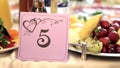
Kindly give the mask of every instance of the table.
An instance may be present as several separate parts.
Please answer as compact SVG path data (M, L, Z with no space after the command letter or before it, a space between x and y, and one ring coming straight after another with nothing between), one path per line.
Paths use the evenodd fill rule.
M0 68L97 68L95 67L100 68L119 68L120 66L120 58L103 57L94 56L90 55L88 55L88 57L87 61L82 61L80 57L81 55L80 53L76 53L71 51L67 51L69 52L69 60L66 62L55 62L39 61L22 61L18 59L17 58L17 53L18 49L14 49L16 50L13 50L3 54L0 54Z
M81 59L81 55L80 53L76 53L71 51L69 51L69 58L68 62L55 62L39 61L22 61L18 59L17 58L17 53L18 49L14 49L16 50L13 50L3 54L0 54L0 68L120 68L120 58L103 57L94 56L90 55L88 55L88 57L87 61L82 61ZM14 28L16 28L15 26Z

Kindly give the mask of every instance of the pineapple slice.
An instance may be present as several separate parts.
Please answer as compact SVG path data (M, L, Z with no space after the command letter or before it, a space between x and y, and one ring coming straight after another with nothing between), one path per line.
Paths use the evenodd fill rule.
M87 21L81 29L79 34L80 38L80 40L84 40L88 38L92 32L97 26L103 14L98 14L100 15L96 15L92 17L92 18Z
M119 39L116 44L119 45L120 45L120 39Z
M74 29L70 28L69 31L69 43L71 43L78 44L79 36L78 31L77 33Z

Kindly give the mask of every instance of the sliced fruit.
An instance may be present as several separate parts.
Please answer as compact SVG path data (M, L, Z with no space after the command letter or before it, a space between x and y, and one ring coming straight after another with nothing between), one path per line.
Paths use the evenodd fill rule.
M96 15L89 19L84 25L81 29L79 34L80 36L80 40L84 40L88 38L93 31L97 26L98 25L100 20L102 16L102 14L98 14L100 15Z
M75 31L73 31L75 30L70 28L69 31L69 43L78 44L79 36L79 34Z
M81 23L74 23L72 24L71 24L70 28L74 28L78 27L82 28L83 26L83 24Z
M84 21L79 19L78 20L78 15L71 15L70 18L70 25L76 23L82 23L83 25Z
M116 44L119 45L120 45L120 39L119 39Z
M76 32L79 33L80 33L81 28L77 27L72 29Z
M13 39L18 37L19 34L17 30L9 30L8 32Z
M102 49L103 46L101 42L97 40L93 39L89 37L89 39L88 37L85 41L87 44L87 49L89 52L96 53L100 53Z
M77 19L77 15L71 15L70 18L70 24L75 23Z
M83 26L83 24L79 23L73 23L70 28L72 28L73 29L79 33L81 29Z
M13 39L12 41L15 41L13 42L18 43L19 39L19 32L16 30L13 29L8 31L10 35Z
M97 44L89 45L87 45L92 47L89 47L87 48L89 52L96 53L100 53L102 49L102 44L96 43Z

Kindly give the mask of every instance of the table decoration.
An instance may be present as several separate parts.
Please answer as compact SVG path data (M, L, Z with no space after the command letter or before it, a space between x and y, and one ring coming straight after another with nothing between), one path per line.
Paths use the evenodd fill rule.
M69 20L69 15L65 14L57 14L56 11L58 9L53 9L53 8L50 10L55 10L51 13L34 12L20 12L20 42L19 44L20 46L18 50L18 58L21 60L26 60L43 61L67 61L68 59L68 36ZM57 0L55 0L51 2L55 3L53 2L57 3ZM44 0L39 0L42 1L44 2ZM53 5L55 6L58 4ZM38 2L40 1L38 0L37 0ZM52 4L51 6L53 6ZM38 8L40 8L39 6ZM36 3L36 0L35 1Z

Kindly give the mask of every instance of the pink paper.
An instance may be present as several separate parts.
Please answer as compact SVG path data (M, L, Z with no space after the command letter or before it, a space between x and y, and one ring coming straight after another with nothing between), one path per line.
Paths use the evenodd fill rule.
M18 58L22 60L27 60L44 61L67 61L68 57L68 30L69 16L64 14L65 15L57 14L49 14L41 13L25 12L21 12L20 19L20 44L18 52Z

